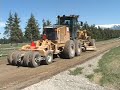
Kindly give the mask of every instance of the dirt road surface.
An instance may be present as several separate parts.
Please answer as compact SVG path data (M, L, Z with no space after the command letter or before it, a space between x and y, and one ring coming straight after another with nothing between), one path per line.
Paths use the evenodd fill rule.
M120 45L120 40L118 39L114 39L116 40L112 40L97 42L96 47L97 45L97 51L91 51L83 52L81 55L81 56L73 58L74 59L60 59L58 58L54 60L56 61L49 65L42 65L39 67L35 68L23 67L19 67L19 68L15 66L7 65L7 60L0 60L0 90L6 89L7 90L16 90L21 89L33 84L41 81L42 80L47 79L54 75L58 74L58 73L63 71L80 64L83 63L88 60L112 48Z

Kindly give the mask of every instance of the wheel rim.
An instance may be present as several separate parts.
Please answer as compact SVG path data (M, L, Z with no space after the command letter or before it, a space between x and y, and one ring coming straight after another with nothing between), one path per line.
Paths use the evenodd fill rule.
M74 55L75 53L74 45L71 45L71 54Z
M39 65L40 65L41 57L38 55L37 55L34 60L35 60L35 62Z
M47 61L50 62L52 62L52 57L50 53L47 57Z

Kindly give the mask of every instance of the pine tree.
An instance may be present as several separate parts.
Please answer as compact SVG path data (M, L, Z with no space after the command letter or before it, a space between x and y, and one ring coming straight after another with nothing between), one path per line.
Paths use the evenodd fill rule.
M49 26L51 25L51 21L49 20L46 21L48 27Z
M13 16L10 11L9 16L9 17L6 23L5 30L4 34L10 39L11 44L11 46L13 42L18 43L18 42L22 42L23 35L21 30L20 27L19 22L20 24L20 17L19 19L17 13L14 14L14 18Z
M46 20L46 22L43 18L43 27L48 26L52 25L51 24L51 21L50 20Z
M13 17L10 11L9 16L9 17L7 21L6 22L5 30L4 33L7 37L11 39L11 32L13 29Z
M40 33L39 28L40 30L39 25L33 14L31 14L31 16L27 23L27 25L25 29L25 38L31 41L33 40L37 40L40 39Z
M23 36L22 30L20 28L20 24L19 26L20 22L20 17L19 19L17 13L15 13L14 16L13 26L13 30L11 32L11 40L16 43L18 43L22 42Z

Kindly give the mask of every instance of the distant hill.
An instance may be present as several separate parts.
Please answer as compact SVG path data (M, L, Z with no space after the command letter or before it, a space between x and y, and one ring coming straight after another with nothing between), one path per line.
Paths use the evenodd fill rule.
M107 24L103 25L96 25L96 27L100 27L104 29L105 28L109 28L115 30L120 30L120 24Z

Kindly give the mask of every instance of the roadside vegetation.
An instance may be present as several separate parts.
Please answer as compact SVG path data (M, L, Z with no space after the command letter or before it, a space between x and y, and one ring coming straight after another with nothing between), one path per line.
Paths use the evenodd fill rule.
M85 77L91 80L93 80L94 74L88 74L90 75L85 75Z
M83 67L82 69L82 67L78 67L74 70L69 70L70 74L69 72L70 75L76 75L74 76L81 74L82 74Z
M86 74L85 75L84 69L87 67L78 67L72 70L69 70L69 74L71 75L75 75L74 76L82 74L86 76L85 77L89 79L90 81L100 85L103 86L110 88L112 88L116 90L120 90L120 46L118 47L116 47L112 49L103 55L101 59L98 62L98 66L95 68L94 68L92 73ZM87 66L90 68L92 68L92 65L90 64Z
M18 45L14 44L11 46L11 44L1 44L0 47L0 58L2 61L2 57L6 57L9 53L15 50L21 49L20 48L24 45L28 43L18 43Z
M104 55L103 55L102 59L100 59L98 68L94 70L94 75L92 75L86 76L90 79L92 78L93 81L100 84L100 85L105 86L106 86L120 90L120 47L115 47L117 48L112 49Z

